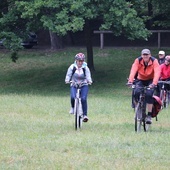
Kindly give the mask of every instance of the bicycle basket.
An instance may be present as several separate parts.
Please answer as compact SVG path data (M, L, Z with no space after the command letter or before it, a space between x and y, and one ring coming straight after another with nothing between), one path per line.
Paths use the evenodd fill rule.
M161 109L162 103L159 97L154 95L153 98L154 99L152 112L152 116L153 118L157 116Z

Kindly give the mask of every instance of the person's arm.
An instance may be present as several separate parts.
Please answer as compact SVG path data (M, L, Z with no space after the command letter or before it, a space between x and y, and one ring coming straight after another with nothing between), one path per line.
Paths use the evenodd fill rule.
M71 78L73 69L73 65L72 65L68 68L65 79L65 83L69 83Z
M86 76L87 82L91 84L92 82L91 73L88 67L86 65Z
M163 75L163 64L161 64L160 67L160 75L159 79L162 79Z
M135 59L134 63L132 65L129 77L128 82L129 83L133 83L136 73L137 75L139 63L138 57L137 59Z
M158 62L159 61L155 59L153 63L154 67L154 73L153 84L156 85L157 85L158 81L159 80L161 71L160 66Z

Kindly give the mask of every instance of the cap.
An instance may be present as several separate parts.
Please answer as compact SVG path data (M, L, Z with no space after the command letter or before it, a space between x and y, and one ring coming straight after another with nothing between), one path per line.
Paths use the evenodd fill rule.
M143 49L141 52L141 54L150 54L151 53L149 49Z
M165 52L163 51L159 51L159 53L157 54L165 55Z

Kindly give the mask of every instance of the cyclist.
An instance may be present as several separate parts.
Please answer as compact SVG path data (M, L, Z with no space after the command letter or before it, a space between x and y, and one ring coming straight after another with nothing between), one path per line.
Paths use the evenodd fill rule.
M85 56L83 53L79 53L75 55L75 62L72 64L70 66L67 71L66 78L65 76L65 81L66 83L73 82L80 84L84 84L83 85L81 88L81 98L83 114L83 122L87 122L88 121L87 112L87 102L88 88L88 84L91 84L92 82L91 73L88 67L86 62L85 61ZM70 112L68 113L73 114L74 112L74 103L76 95L77 89L74 85L74 83L71 83L70 88L71 106Z
M165 61L165 52L163 51L159 51L158 56L158 58L159 56L158 61L160 65L164 63Z
M160 80L165 81L170 81L170 55L167 55L165 58L165 62L162 64L160 66L161 71L160 76ZM166 84L165 85L165 89L170 90L170 85ZM160 91L160 90L162 86L162 83L160 83L159 86L159 90L158 97L160 94L159 95Z
M136 73L138 73L137 78L135 81L136 87L134 90L134 94L135 102L137 102L138 101L141 89L140 87L147 86L148 86L151 88L146 91L146 100L147 108L148 114L147 112L146 122L147 124L151 124L152 122L151 118L153 103L153 99L154 87L157 85L160 74L160 67L157 59L151 56L151 53L149 49L143 49L141 52L141 56L135 59L135 60L131 68L131 69L128 81L128 85L132 85L133 82L135 77Z

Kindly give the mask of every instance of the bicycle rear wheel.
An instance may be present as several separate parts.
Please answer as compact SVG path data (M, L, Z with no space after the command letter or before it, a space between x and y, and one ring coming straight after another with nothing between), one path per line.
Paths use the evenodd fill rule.
M145 118L146 120L146 115L147 114L143 115L143 124L144 130L145 132L149 131L151 124L146 124Z
M151 125L150 124L146 124L145 120L143 123L144 125L144 130L145 132L149 131Z
M136 132L140 132L141 131L142 121L142 108L140 104L138 103L135 110L135 130Z

